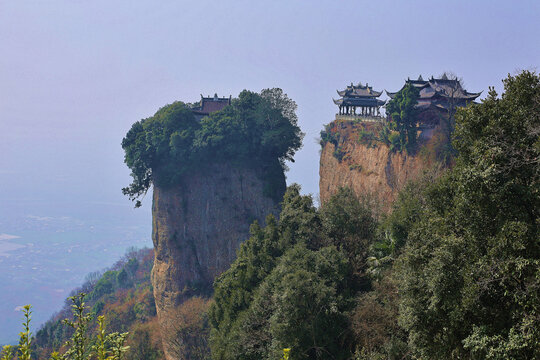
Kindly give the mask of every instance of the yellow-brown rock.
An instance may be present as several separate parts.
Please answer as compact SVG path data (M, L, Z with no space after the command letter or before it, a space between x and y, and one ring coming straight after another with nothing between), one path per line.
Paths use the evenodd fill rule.
M359 129L370 129L375 124L365 124L343 121L336 121L330 124L329 130L339 134L339 141L338 145L343 155L341 161L333 155L337 147L328 141L321 150L320 165L320 179L319 183L321 204L325 202L341 187L350 187L358 196L369 196L378 203L384 212L389 210L398 193L409 180L415 179L422 175L424 171L433 167L434 161L425 156L420 148L415 156L390 151L388 146L380 142L374 142L370 145L359 143ZM433 136L434 131L430 130L421 135L422 146L426 147Z

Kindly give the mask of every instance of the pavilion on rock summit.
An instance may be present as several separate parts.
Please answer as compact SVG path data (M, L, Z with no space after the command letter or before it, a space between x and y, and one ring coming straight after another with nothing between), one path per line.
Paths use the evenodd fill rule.
M382 91L374 91L368 84L364 85L360 84L356 85L352 84L346 87L343 91L336 91L341 98L337 100L333 100L339 109L339 113L336 115L336 119L345 119L364 118L365 121L372 117L371 121L381 117L380 109L386 102L377 98L382 94Z

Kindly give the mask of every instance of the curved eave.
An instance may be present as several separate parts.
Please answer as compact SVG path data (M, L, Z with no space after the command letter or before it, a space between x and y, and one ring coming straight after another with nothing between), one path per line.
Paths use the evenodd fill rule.
M475 100L477 98L481 95L483 91L476 93L472 93L466 92L467 98L467 99L471 100Z
M392 100L398 92L388 92L386 89L385 91L388 97L390 97Z

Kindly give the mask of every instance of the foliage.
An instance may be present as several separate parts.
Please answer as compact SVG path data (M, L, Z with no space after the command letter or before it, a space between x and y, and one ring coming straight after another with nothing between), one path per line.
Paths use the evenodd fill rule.
M320 142L319 142L322 148L327 143L331 143L336 147L337 147L340 139L340 133L330 124L326 124L325 126L324 124L324 128L320 133Z
M377 140L388 146L390 146L391 142L390 140L390 136L392 133L392 128L394 124L394 123L386 121L382 126L380 132L379 130L379 135Z
M323 245L330 246L335 246L347 256L352 269L353 277L355 281L355 286L362 288L367 287L365 274L367 263L368 252L371 245L375 240L377 222L373 214L366 201L360 202L354 193L350 188L340 188L320 210L321 228L323 235Z
M455 147L460 153L455 167L421 194L422 198L401 215L401 234L407 241L397 265L401 301L400 322L409 334L409 343L420 358L453 358L530 359L539 357L540 327L540 250L539 235L540 184L539 179L540 78L537 74L526 71L514 77L510 76L504 81L505 92L500 99L492 88L488 97L479 105L458 110L456 117Z
M368 211L350 191L344 189L320 211L314 207L311 197L300 195L300 187L294 184L285 193L280 220L269 217L264 228L255 223L251 227L251 237L241 245L237 259L215 282L214 304L210 308L209 316L211 328L210 343L213 359L274 359L279 357L284 347L291 347L290 360L303 358L324 359L330 358L343 359L348 358L354 349L349 333L348 313L354 305L354 297L361 277L361 268L365 261L367 243L373 238L374 222Z
M409 83L397 93L393 99L389 101L386 107L387 112L396 126L396 129L399 134L399 147L395 149L401 152L405 150L410 153L414 152L416 149L417 135L417 112L415 108L419 94L419 90ZM395 139L389 140L393 144Z
M358 138L359 143L365 145L369 148L374 147L376 147L375 143L378 139L377 137L372 131L368 131L362 128L361 128L359 132L359 140Z
M20 333L20 339L18 349L18 359L23 360L31 360L31 350L30 345L32 341L32 335L30 331L31 311L31 305L25 305L22 309L24 317L23 326L24 331Z
M94 273L87 276L87 282L78 289L74 290L74 295L84 291L89 294L85 297L85 306L92 310L84 316L91 316L99 321L88 323L86 333L95 333L99 336L87 343L87 351L98 352L99 337L105 327L112 333L117 333L103 340L108 347L116 344L116 355L128 360L133 359L157 359L162 356L161 341L157 327L156 313L150 278L150 272L153 261L153 251L149 249L136 250L130 249L122 259L105 272ZM45 324L37 332L34 344L38 358L44 358L54 350L66 350L63 344L75 334L75 328L64 326L62 319L68 317L72 310L71 301L67 301L63 309ZM118 352L124 346L129 346L134 350L123 354ZM122 341L121 335L128 331L131 335ZM128 276L124 281L119 281L125 276ZM104 320L100 326L100 318ZM107 356L112 356L109 351Z
M168 346L169 352L173 355L175 359L184 360L201 360L210 359L210 352L208 344L208 340L210 328L208 322L207 311L211 303L210 300L199 297L192 297L181 304L167 321L171 321L173 331L168 335L164 335L164 340Z
M69 298L72 302L72 309L75 320L64 319L63 323L74 330L74 333L70 340L66 341L67 350L63 356L64 359L77 360L84 360L90 358L90 350L88 343L87 329L92 317L85 311L87 307L84 301L86 295L85 293L81 293Z
M83 360L87 359L108 360L122 360L129 347L124 345L128 333L115 333L105 334L104 316L98 317L99 329L98 335L95 339L89 336L87 332L92 315L86 311L88 309L84 301L86 294L80 293L69 298L72 303L71 308L74 318L73 320L65 319L63 323L74 330L72 336L65 344L66 350L61 354L57 351L52 351L50 360ZM31 309L31 305L27 305L23 307L24 320L23 325L24 331L20 333L20 340L18 348L18 360L29 360L32 358L30 345L33 339L30 331ZM12 360L12 346L3 346L2 360ZM90 342L96 342L96 345L90 346Z
M257 166L263 169L265 180L270 183L269 193L273 196L281 197L284 189L279 187L284 186L283 175L285 168L285 161L293 161L293 156L300 147L303 135L297 125L296 104L280 89L264 89L259 94L245 90L228 106L221 111L213 113L197 122L190 108L182 102L176 102L162 108L152 117L136 122L128 132L122 142L122 146L125 152L125 163L131 169L133 181L129 186L123 189L123 193L135 200L145 193L154 181L162 187L181 183L182 176L205 165L223 161L234 164L248 166ZM135 206L141 206L138 200Z
M0 354L1 356L1 360L10 360L12 359L13 351L13 346L9 345L4 345L2 351Z
M334 150L332 155L340 162L341 162L346 154L346 152L343 148L343 142L340 143L341 135L335 126L332 126L332 124L327 124L324 129L320 133L320 142L321 147L324 147L326 143L330 143L334 145Z
M342 147L341 145L338 145L335 149L333 153L333 156L340 162L341 162L346 154L346 152Z
M390 271L386 271L379 281L375 281L372 291L360 293L356 300L356 305L351 317L351 326L358 349L356 357L368 359L403 359L407 358L407 333L398 325L399 302L399 298L396 284Z

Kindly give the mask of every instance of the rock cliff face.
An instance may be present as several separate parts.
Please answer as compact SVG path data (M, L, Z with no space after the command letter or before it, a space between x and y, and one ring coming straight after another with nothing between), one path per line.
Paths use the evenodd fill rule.
M338 148L342 155L341 161L334 156L336 145L328 141L322 148L320 160L320 180L319 184L321 204L325 202L341 187L349 187L358 195L368 195L373 197L385 212L389 210L398 193L408 181L417 178L426 170L433 167L434 161L425 156L420 155L412 156L395 152L391 152L388 146L379 142L368 145L359 143L359 130L363 128L361 124L350 122L335 122L330 124L330 130L339 136ZM419 135L424 147L428 146L430 140L433 136L433 129ZM422 154L422 149L417 153Z
M185 176L180 186L168 189L154 186L153 199L153 238L155 253L155 259L152 275L152 281L157 311L163 337L174 332L174 309L190 296L207 292L211 289L214 278L228 268L235 257L240 243L248 237L250 224L255 220L264 223L265 217L271 213L277 216L279 208L277 202L263 195L264 184L260 171L221 164ZM175 358L165 342L164 346L168 360Z

